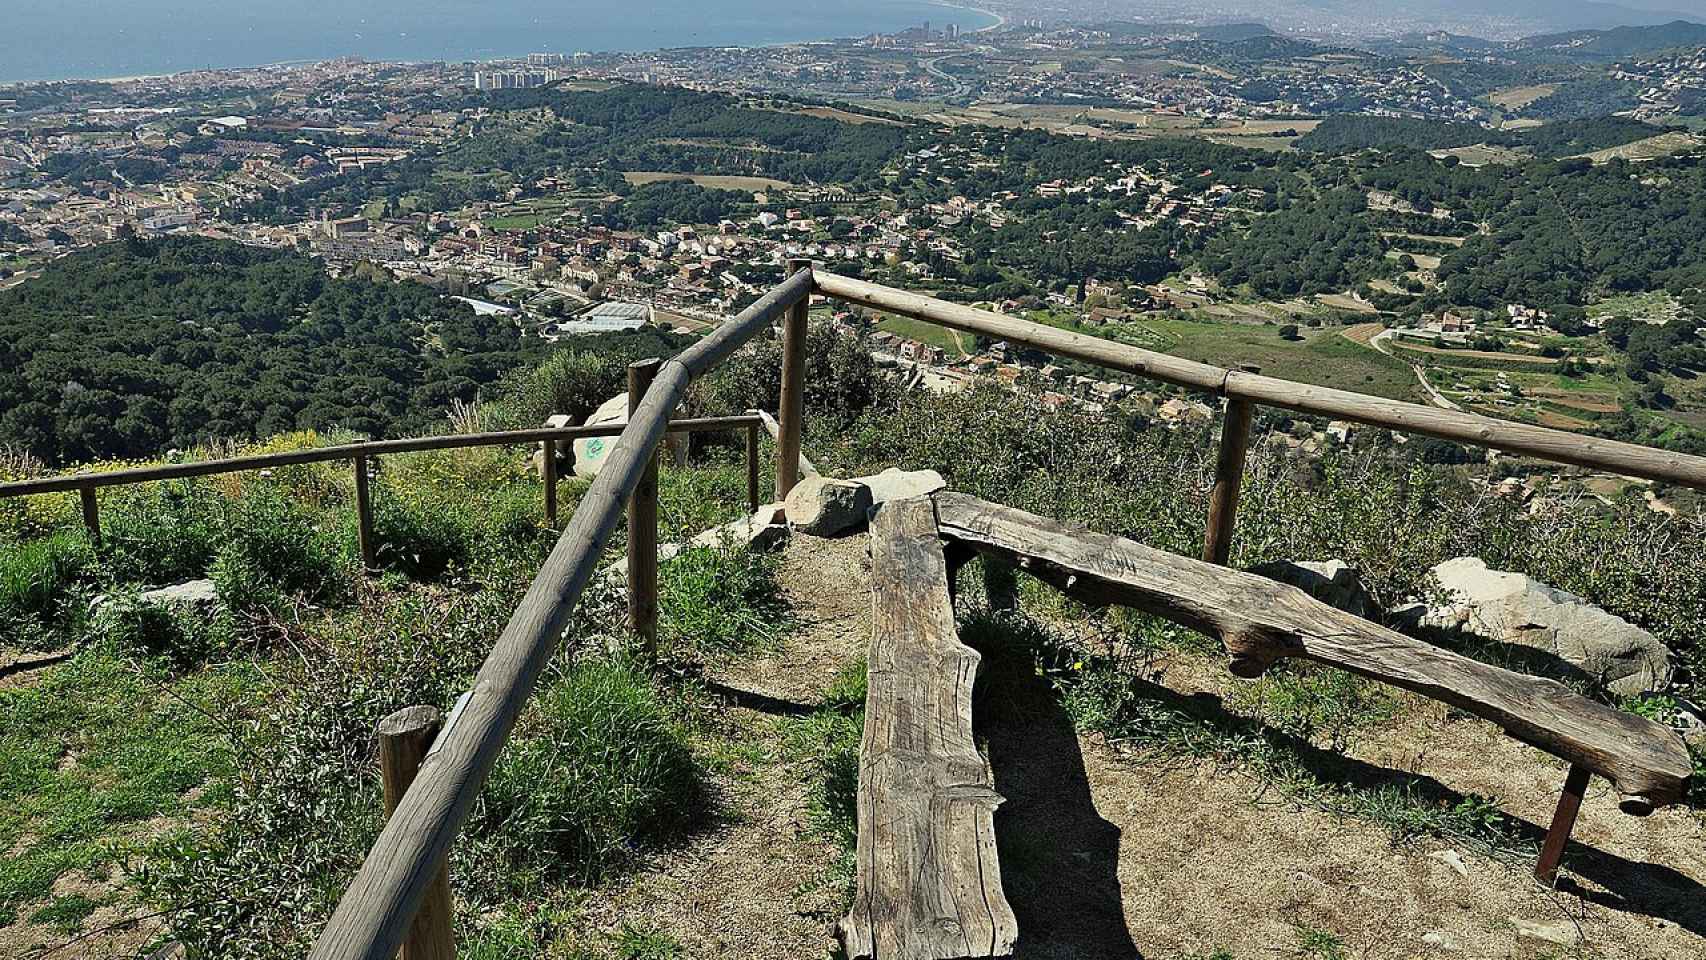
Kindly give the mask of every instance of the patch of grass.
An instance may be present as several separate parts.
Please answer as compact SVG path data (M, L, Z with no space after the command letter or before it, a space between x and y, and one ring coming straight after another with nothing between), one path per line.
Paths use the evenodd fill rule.
M0 552L0 635L6 635L7 645L35 648L51 645L54 632L76 618L81 606L77 593L78 583L90 573L95 558L86 539L79 534L62 533Z
M1298 944L1296 956L1316 960L1348 960L1342 939L1327 931L1300 925L1296 927Z
M1227 703L1240 712L1257 718L1274 728L1304 740L1323 740L1336 752L1349 748L1358 732L1385 723L1395 715L1399 702L1390 687L1332 668L1306 662L1284 661L1255 682L1236 686Z
M684 948L673 936L658 928L646 925L625 924L613 940L619 960L676 960L684 955Z
M553 879L592 884L628 863L637 853L669 843L685 833L703 804L701 772L688 746L684 731L643 670L626 660L586 660L571 665L542 692L488 782L468 834L482 850L488 882L519 891Z
M666 655L678 657L728 655L775 643L791 625L790 615L776 578L777 557L738 546L715 548L692 548L659 568L659 645Z
M50 926L62 934L71 935L81 930L84 922L101 904L97 901L81 894L71 894L54 898L50 903L31 914L30 922Z
M45 899L59 877L72 872L99 879L140 844L139 826L150 818L183 816L191 806L190 791L224 777L231 768L232 752L227 730L210 718L230 703L255 692L262 684L251 667L233 663L178 680L129 663L97 646L50 670L37 686L0 691L0 849L18 848L16 855L0 859L0 911ZM199 804L218 804L218 790L200 796Z
M784 756L793 762L805 764L810 772L809 824L815 836L835 844L838 854L827 873L802 885L809 888L835 888L841 891L841 909L850 906L856 861L857 825L857 794L860 750L864 726L866 666L863 660L841 671L825 691L818 709L805 716L778 721Z

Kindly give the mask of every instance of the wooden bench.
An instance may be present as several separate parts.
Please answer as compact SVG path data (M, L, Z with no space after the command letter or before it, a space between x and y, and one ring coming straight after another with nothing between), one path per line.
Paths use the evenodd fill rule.
M1257 677L1282 657L1313 660L1420 693L1497 724L1512 737L1568 761L1572 769L1535 873L1544 882L1551 883L1590 773L1606 777L1621 795L1621 809L1637 817L1686 798L1693 765L1681 737L1662 725L1581 696L1558 683L1489 665L1382 627L1316 600L1295 587L1068 525L961 494L944 492L935 495L940 533L957 544L1013 561L1027 572L1090 604L1127 606L1170 619L1223 641L1231 657L1230 670L1242 677Z
M857 801L857 884L853 907L840 926L841 939L849 960L938 960L1010 956L1018 927L1001 886L992 815L1002 801L972 737L972 692L981 657L958 640L946 566L931 500L921 498L887 503L875 512L871 532L874 621Z

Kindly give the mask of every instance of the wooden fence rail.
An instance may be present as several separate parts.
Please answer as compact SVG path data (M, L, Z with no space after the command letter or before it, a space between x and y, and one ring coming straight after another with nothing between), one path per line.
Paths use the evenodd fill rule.
M623 423L453 435L355 443L284 452L0 483L0 499L77 490L85 528L92 543L101 543L97 488L234 473L300 464L349 460L353 465L359 555L364 566L370 570L376 568L378 543L374 531L370 478L374 457L384 454L541 442L544 450L542 472L546 525L555 529L558 515L558 474L555 454L559 442L581 437L619 436ZM736 416L671 420L668 432L745 431L749 438L764 427L765 419L754 412ZM757 447L749 441L746 448L748 474L757 471Z
M1706 490L1706 458L1514 422L1263 376L1253 371L1225 369L847 277L816 272L816 291L832 298L1019 345L1226 398L1226 409L1203 558L1224 565L1229 557L1251 419L1257 406L1263 405L1416 434Z

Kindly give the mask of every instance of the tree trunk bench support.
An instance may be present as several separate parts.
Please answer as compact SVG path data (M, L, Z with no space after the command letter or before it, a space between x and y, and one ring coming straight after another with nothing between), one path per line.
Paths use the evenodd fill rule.
M1161 616L1221 640L1231 656L1230 670L1239 676L1253 679L1282 657L1309 659L1416 692L1495 723L1517 739L1609 780L1622 796L1622 811L1639 816L1685 799L1693 766L1681 738L1664 726L1586 698L1553 681L1525 675L1476 661L1361 619L1312 598L1299 589L1259 576L1223 568L951 492L936 494L937 518L943 536L987 554L1017 560L1025 571L1091 605L1122 605Z
M993 811L1002 802L972 735L972 691L981 656L959 642L948 592L947 566L930 498L888 502L875 512L871 529L874 626L869 658L868 689L857 798L857 883L853 907L839 929L849 960L941 960L1011 956L1018 926L1002 890L993 826Z
M1592 772L1583 766L1572 764L1563 787L1559 803L1543 843L1541 854L1535 868L1535 877L1543 885L1552 886L1556 879L1559 865L1573 829L1581 803Z

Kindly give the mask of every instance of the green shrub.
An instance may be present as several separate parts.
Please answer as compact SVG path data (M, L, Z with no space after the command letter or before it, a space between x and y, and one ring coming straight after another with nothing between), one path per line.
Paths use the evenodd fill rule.
M472 528L467 514L451 508L439 498L431 495L419 496L387 492L374 498L373 508L376 559L382 566L400 571L414 580L439 580L452 569L465 566L474 552L478 531Z
M0 552L0 631L14 633L23 646L35 646L46 640L45 634L72 618L81 609L77 590L79 582L92 571L94 557L86 539L79 534L62 533Z
M637 852L664 844L681 835L699 813L702 800L701 776L682 729L640 668L623 660L585 660L571 665L541 693L490 778L467 833L491 883L519 890L551 878L591 884L627 863Z
M552 533L543 527L543 508L540 489L532 484L508 483L485 489L414 487L403 490L387 488L373 499L377 559L382 567L395 570L417 581L438 581L486 567L488 578L517 565L536 566L552 543ZM565 489L559 488L560 515L567 516L574 506ZM346 521L345 543L352 550L355 542L354 516Z
M287 597L297 596L310 603L331 603L340 600L350 588L352 572L345 556L334 546L332 539L317 524L317 518L276 489L252 485L232 507L224 540L213 565L212 576L222 600L233 613L246 614L278 609Z
M101 553L109 575L117 583L163 585L203 576L218 551L225 499L204 483L188 479L128 489L105 506L102 519L103 539Z
M414 704L432 704L449 711L516 605L516 592L494 589L477 593L377 594L311 633L296 636L299 655L275 659L270 665L279 695L267 701L263 712L230 725L238 739L228 812L211 821L164 838L152 853L144 890L170 917L171 937L189 945L191 957L281 960L302 956L376 836L381 823L380 789L372 752L375 726L392 711ZM486 895L475 872L458 865L451 870L463 902Z

